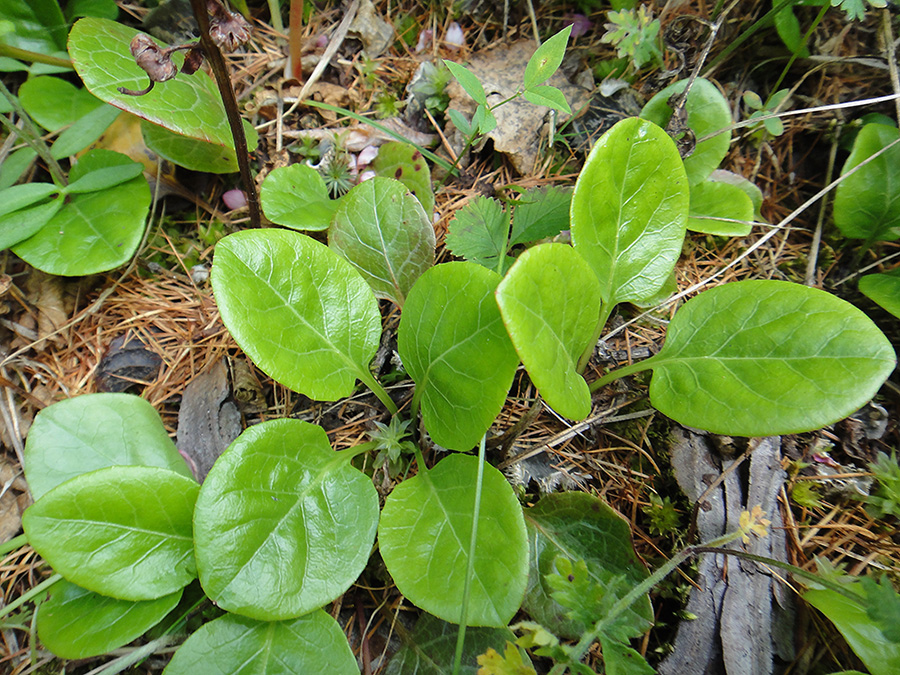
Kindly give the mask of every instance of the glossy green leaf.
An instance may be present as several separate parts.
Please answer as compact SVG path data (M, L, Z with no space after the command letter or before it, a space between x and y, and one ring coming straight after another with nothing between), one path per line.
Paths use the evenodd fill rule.
M35 122L48 131L56 131L71 124L104 104L85 89L77 88L69 82L58 77L46 76L31 77L21 85L17 93L22 105Z
M494 290L501 279L500 275L473 263L451 262L433 268L425 273L411 291L403 311L398 331L398 349L404 366L417 385L415 395L420 404L424 423L433 440L443 447L463 451L471 449L486 432L504 404L518 363L518 357L509 339L494 298Z
M855 601L833 590L823 589L806 591L803 595L803 599L824 614L838 629L856 654L864 663L872 675L894 675L900 671L900 644L887 640L879 625L868 616L865 605L865 597Z
M717 169L710 175L709 180L721 183L727 183L735 186L741 189L750 199L753 206L754 219L758 221L762 221L761 212L761 208L763 201L763 195L761 189L754 183L740 175L727 170Z
M193 171L212 173L233 173L238 171L238 164L233 144L222 145L180 135L158 125L143 121L141 125L142 134L145 142L151 151L176 164ZM257 137L254 129L246 120L242 120L247 138L252 140L255 145Z
M292 418L268 421L248 428L215 463L203 484L195 513L195 547L200 580L205 592L220 608L260 620L281 620L303 615L339 597L350 587L365 567L373 544L378 520L378 496L370 478L349 464L351 456L333 451L323 428Z
M685 304L671 320L663 350L640 365L640 369L654 368L649 394L655 408L686 425L728 435L766 436L815 430L850 415L872 398L895 367L896 359L889 341L867 316L849 303L817 289L781 281L750 280L726 284L703 292Z
M62 132L51 147L51 156L58 159L74 156L97 141L121 113L120 109L107 105L102 105L88 113Z
M689 189L682 162L673 141L656 124L631 117L618 123L598 140L588 157L574 189L571 211L571 230L574 247L588 262L600 281L602 302L612 304L642 300L654 295L670 275L681 252L689 206Z
M468 555L475 555L468 608L468 626L506 626L520 606L528 576L528 546L521 508L510 485L501 472L485 464L475 552L470 550L478 459L467 455L451 455L431 469L419 468L419 473L398 485L386 500L378 533L382 557L400 592L418 607L449 622L459 622Z
M534 90L536 86L546 82L559 68L562 62L569 37L572 29L571 25L566 27L539 46L527 63L523 80L523 87L527 90Z
M423 612L419 617L409 639L397 653L392 657L384 671L384 675L446 675L448 665L453 663L459 627ZM512 631L507 628L470 627L466 629L460 675L477 675L479 669L477 658L491 648L502 654L507 641L514 642L516 638Z
M122 600L150 600L179 591L196 576L193 548L192 515L200 486L193 480L170 470L143 466L113 466L77 476L52 489L25 511L22 521L29 543L64 578L88 590Z
M324 179L316 170L302 163L298 163L285 167L276 168L265 178L260 193L261 203L265 216L274 223L299 230L318 231L327 229L338 206L338 201L330 199Z
M449 225L445 240L446 247L455 255L493 270L498 270L500 256L504 257L503 269L508 268L514 260L506 257L507 241L510 225L508 216L504 211L501 204L495 199L479 196L457 211L454 218Z
M164 671L165 675L300 675L319 673L333 675L359 675L359 667L339 624L321 609L291 621L261 622L238 616L226 615L203 625L180 647Z
M154 600L138 601L118 600L91 592L62 579L51 587L49 599L40 605L37 623L38 634L44 646L59 657L67 659L80 659L105 654L134 640L161 621L178 603L182 595L181 590Z
M187 477L191 476L190 470L169 436L157 412L148 402L135 395L114 393L99 393L84 395L61 401L42 409L35 418L27 437L24 454L25 474L31 493L36 500L58 485L80 474L111 466L132 465L165 468Z
M691 186L706 179L719 165L727 153L731 140L731 132L728 128L732 125L731 109L727 100L710 81L698 77L694 82L688 95L686 105L687 123L698 141L710 134L724 130L712 137L697 143L692 154L684 160L685 171ZM651 121L664 129L673 113L667 102L671 96L684 90L688 80L682 80L667 87L655 95L642 109L641 117Z
M222 239L217 245L211 279L215 297L224 323L239 345L262 370L279 382L316 400L335 400L351 395L357 378L368 377L368 364L377 350L381 333L381 319L376 300L368 284L349 263L324 245L296 232L271 229L239 232Z
M421 152L411 144L392 141L381 146L376 157L370 167L377 175L394 179L403 183L412 194L419 200L427 214L433 213L434 205L434 196L430 170Z
M70 183L64 190L68 194L78 194L108 189L141 175L143 171L143 165L138 162L133 162L129 164L120 164L99 169L86 174L77 180Z
M569 216L572 200L572 191L551 187L541 189L530 189L519 198L514 210L510 238L510 246L527 243L554 236L569 228Z
M535 105L544 106L567 114L571 114L571 109L562 91L555 87L547 85L541 85L525 91L522 95L526 100Z
M834 201L834 223L846 237L890 241L900 238L900 143L870 162L838 184ZM843 176L890 143L900 139L900 130L891 126L873 123L865 125L858 133L851 152L842 170Z
M443 62L462 87L477 104L485 105L487 101L486 93L480 81L476 75L462 65L445 59Z
M114 20L117 18L119 9L114 0L69 0L66 4L65 11L67 19L71 22L77 18L89 16Z
M130 96L119 92L117 88L142 89L147 86L148 76L135 62L128 45L138 31L115 22L96 18L83 18L75 24L69 35L69 50L76 70L90 92L104 101L178 134L228 147L234 144L218 91L212 79L202 70L190 76L180 75L171 80L156 85L152 91L143 96ZM247 142L253 146L252 136Z
M648 572L635 554L628 522L599 498L580 492L565 492L546 495L539 500L536 506L526 509L524 514L528 532L530 551L529 579L523 606L532 618L557 635L571 639L578 639L589 626L583 622L572 620L566 616L567 609L558 604L551 596L553 589L547 584L546 575L556 572L554 562L559 555L573 562L584 561L592 578L601 584L612 575L624 575L633 586L647 578ZM626 622L641 629L654 618L649 598L644 596L625 615Z
M525 251L497 288L497 301L511 339L532 380L548 404L559 414L571 419L582 419L589 414L591 407L589 388L576 368L578 360L593 338L600 311L600 290L598 281L588 265L571 247L561 244L541 244Z
M745 236L751 231L754 214L753 204L750 198L740 187L727 183L708 180L691 186L690 191L690 210L686 227L692 231L721 236Z
M37 203L61 191L58 187L49 183L32 182L13 186L0 191L0 216L22 209Z
M434 229L420 202L408 191L405 185L391 178L377 177L357 185L342 199L329 232L329 247L343 256L358 270L370 285L377 297L389 299L402 307L410 288L419 276L433 265L435 245Z
M51 274L67 276L79 276L113 269L127 262L139 246L144 230L151 199L150 191L146 181L141 175L105 191L75 195L38 233L14 247L13 251L31 265ZM72 169L69 178L74 182L94 171L110 167L133 165L133 161L124 155L106 150L93 150L82 157Z
M895 316L900 317L900 267L889 272L867 275L860 278L859 283L859 291Z
M0 21L9 21L14 31L3 35L3 42L10 46L45 54L54 54L65 49L66 33L66 22L56 0L4 0L0 5Z

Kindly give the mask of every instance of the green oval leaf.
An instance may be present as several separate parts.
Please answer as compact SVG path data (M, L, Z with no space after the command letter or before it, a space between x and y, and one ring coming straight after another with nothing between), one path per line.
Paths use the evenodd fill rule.
M486 105L486 95L483 87L478 77L464 66L446 59L442 61L461 86L477 104Z
M262 208L267 218L273 222L288 227L301 230L318 231L327 229L333 217L338 205L337 201L330 199L324 179L316 170L302 163L297 163L286 167L277 168L270 172L263 183L260 194Z
M261 622L238 616L226 615L203 625L180 647L164 671L165 675L288 675L303 675L315 673L327 673L331 675L359 675L359 668L345 636L337 622L321 609L291 621Z
M539 46L527 63L523 80L524 89L533 90L547 80L559 69L564 56L567 42L573 26L569 25Z
M196 576L193 551L192 515L199 488L195 481L166 469L138 466L115 466L80 475L52 489L25 511L22 521L29 543L64 578L91 591L122 600L151 600L180 590Z
M329 247L344 256L366 279L377 297L389 299L402 307L409 291L416 279L427 269L433 265L435 244L434 228L420 203L401 182L389 178L377 177L357 185L342 199L329 232Z
M370 479L349 464L350 455L333 452L324 429L298 420L280 418L248 428L216 462L204 482L195 508L195 542L200 581L207 595L222 609L261 620L277 620L298 617L337 598L351 586L365 567L373 544L378 520L378 495Z
M381 319L376 300L366 282L348 262L322 244L296 232L270 229L239 232L222 239L217 245L211 279L215 297L224 323L239 345L262 370L282 384L317 400L335 400L351 395L357 378L368 377L367 365L377 350L381 332Z
M416 398L420 400L424 424L435 442L444 447L462 451L471 449L485 433L503 406L518 364L518 358L506 332L493 294L501 276L474 263L450 262L428 270L413 287L403 311L398 331L398 349L404 366L416 384Z
M654 369L650 390L651 401L658 410L686 425L728 435L763 436L811 431L835 422L853 413L871 399L894 368L897 359L887 338L864 313L848 303L826 292L789 282L750 280L722 285L699 294L680 309L671 322L663 350L640 365Z
M571 215L572 240L575 248L591 266L600 281L601 299L608 304L643 300L654 295L670 275L681 252L689 203L689 189L682 162L673 141L656 124L631 117L620 122L602 136L594 146L576 183L572 200Z
M164 127L142 120L141 125L142 135L147 146L151 151L173 163L193 171L223 174L237 172L238 164L233 144L222 145L184 136L173 132ZM246 120L242 120L248 140L256 138L256 132Z
M541 498L535 507L525 509L524 515L529 536L530 556L529 580L523 607L534 619L555 634L571 639L577 639L590 627L586 623L572 620L566 616L567 609L558 604L551 596L553 589L546 583L545 575L556 573L555 562L557 556L563 556L572 562L585 561L591 579L600 585L617 575L624 575L633 586L647 578L648 572L635 554L628 522L599 498L581 492L550 493ZM649 598L647 595L633 605L621 620L640 631L654 618Z
M571 109L562 91L555 87L547 85L541 85L528 90L523 93L524 98L535 105L544 106L567 114L571 114Z
M690 191L690 208L687 228L692 231L721 236L745 236L751 231L754 214L754 207L750 197L738 186L723 182L708 180L691 186Z
M763 201L763 195L761 189L754 183L740 175L726 170L717 169L710 175L709 180L721 183L727 183L735 186L742 190L750 199L753 207L754 218L758 221L762 221L761 212L760 212Z
M559 414L572 419L582 419L589 414L591 408L589 387L577 370L577 361L593 339L600 313L600 290L598 281L588 265L572 247L561 244L541 244L525 251L499 285L496 295L501 314L513 344L534 383L548 404Z
M520 606L527 581L528 547L522 511L510 485L499 471L490 465L484 465L483 487L475 551L469 549L473 521L474 489L478 467L478 458L465 455L451 455L429 470L420 469L419 473L398 485L386 500L378 532L381 555L399 590L415 605L447 621L458 623L469 554L475 557L468 607L468 626L506 626Z
M139 32L116 22L95 18L84 18L75 23L69 35L69 52L76 70L88 89L99 99L181 135L228 147L234 144L221 99L215 84L209 76L201 70L190 76L180 74L173 79L156 85L152 91L143 96L130 96L119 92L117 88L142 89L147 86L148 76L136 63L130 52L130 41ZM251 136L248 140L249 145L254 146L255 137Z
M54 0L28 0L30 1L6 2L0 4L0 20L8 21L12 30L3 34L3 42L10 46L46 54L56 54L65 47L66 22L58 3Z
M688 95L685 107L687 114L687 123L698 141L708 135L721 130L723 131L708 139L698 143L691 155L684 160L684 167L691 186L706 179L719 165L727 153L731 140L731 130L732 118L729 103L712 83L702 78L696 78ZM683 92L688 80L682 80L672 84L655 95L643 108L640 116L653 122L661 128L666 127L672 114L668 102L671 95Z
M14 252L31 265L51 274L66 276L79 276L111 270L127 262L137 250L143 234L151 200L151 195L147 182L141 175L124 183L102 191L76 195L36 234L15 246ZM111 167L130 167L135 163L125 155L107 150L93 150L82 157L70 172L70 181L75 182L92 172Z
M182 595L181 590L156 599L136 602L114 599L91 592L65 580L61 580L51 587L49 599L40 605L37 620L38 634L44 646L59 657L67 659L80 659L105 654L134 640L161 621L178 603Z
M53 132L73 123L104 103L84 89L77 88L72 84L58 77L39 76L30 78L21 84L18 93L21 104L33 119L46 130Z
M900 317L900 267L887 273L872 274L861 277L859 281L859 291L895 316Z
M391 141L381 146L376 157L370 167L380 176L392 178L404 184L411 193L420 201L426 214L433 214L434 200L430 170L421 152L413 144Z
M192 474L165 429L157 412L147 401L130 394L99 393L84 395L58 402L44 409L37 414L27 437L24 451L25 475L34 499L38 500L56 486L78 475L111 466L132 465L166 468L189 478Z
M846 237L890 241L900 238L900 185L897 181L900 176L900 143L883 154L869 162L839 184L834 199L834 223ZM900 138L900 130L891 126L872 123L864 126L857 135L853 148L842 170L842 175L861 164L878 151Z

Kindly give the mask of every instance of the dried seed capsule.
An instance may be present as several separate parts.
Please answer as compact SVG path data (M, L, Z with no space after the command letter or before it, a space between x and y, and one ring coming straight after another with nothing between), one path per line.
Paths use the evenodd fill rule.
M149 76L152 82L163 82L174 78L177 74L177 69L168 52L164 50L145 34L139 33L132 40L130 44L130 50L136 62Z
M219 48L225 52L232 52L249 40L251 27L249 23L238 13L230 12L216 0L210 0L207 5L210 16L209 30L210 36Z
M191 75L199 69L203 61L203 54L199 46L195 46L187 51L185 55L185 59L181 69L182 74Z

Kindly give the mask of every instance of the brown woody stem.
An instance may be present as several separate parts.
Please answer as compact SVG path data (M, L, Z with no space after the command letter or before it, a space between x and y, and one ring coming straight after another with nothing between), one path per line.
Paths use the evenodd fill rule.
M232 134L240 173L249 208L251 227L261 227L261 214L258 196L251 172L246 137L235 94L222 53L211 37L209 31L209 19L207 11L207 0L190 0L195 18L200 29L201 46L214 74Z

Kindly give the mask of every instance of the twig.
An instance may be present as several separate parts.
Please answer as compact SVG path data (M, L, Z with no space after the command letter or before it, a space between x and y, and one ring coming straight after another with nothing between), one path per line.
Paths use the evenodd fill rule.
M892 21L890 10L886 8L882 10L882 27L884 35L885 49L892 84L892 88L895 94L900 94L900 74L898 74L898 68L896 58L896 53L891 21ZM900 123L900 99L895 99L895 110L898 123Z
M820 207L816 227L810 244L810 248L804 280L805 285L810 286L815 286L815 281L817 260L825 218L827 210L828 200L823 198ZM835 161L840 137L841 127L839 124L836 129L836 133L830 150L826 175L826 182L832 182Z

